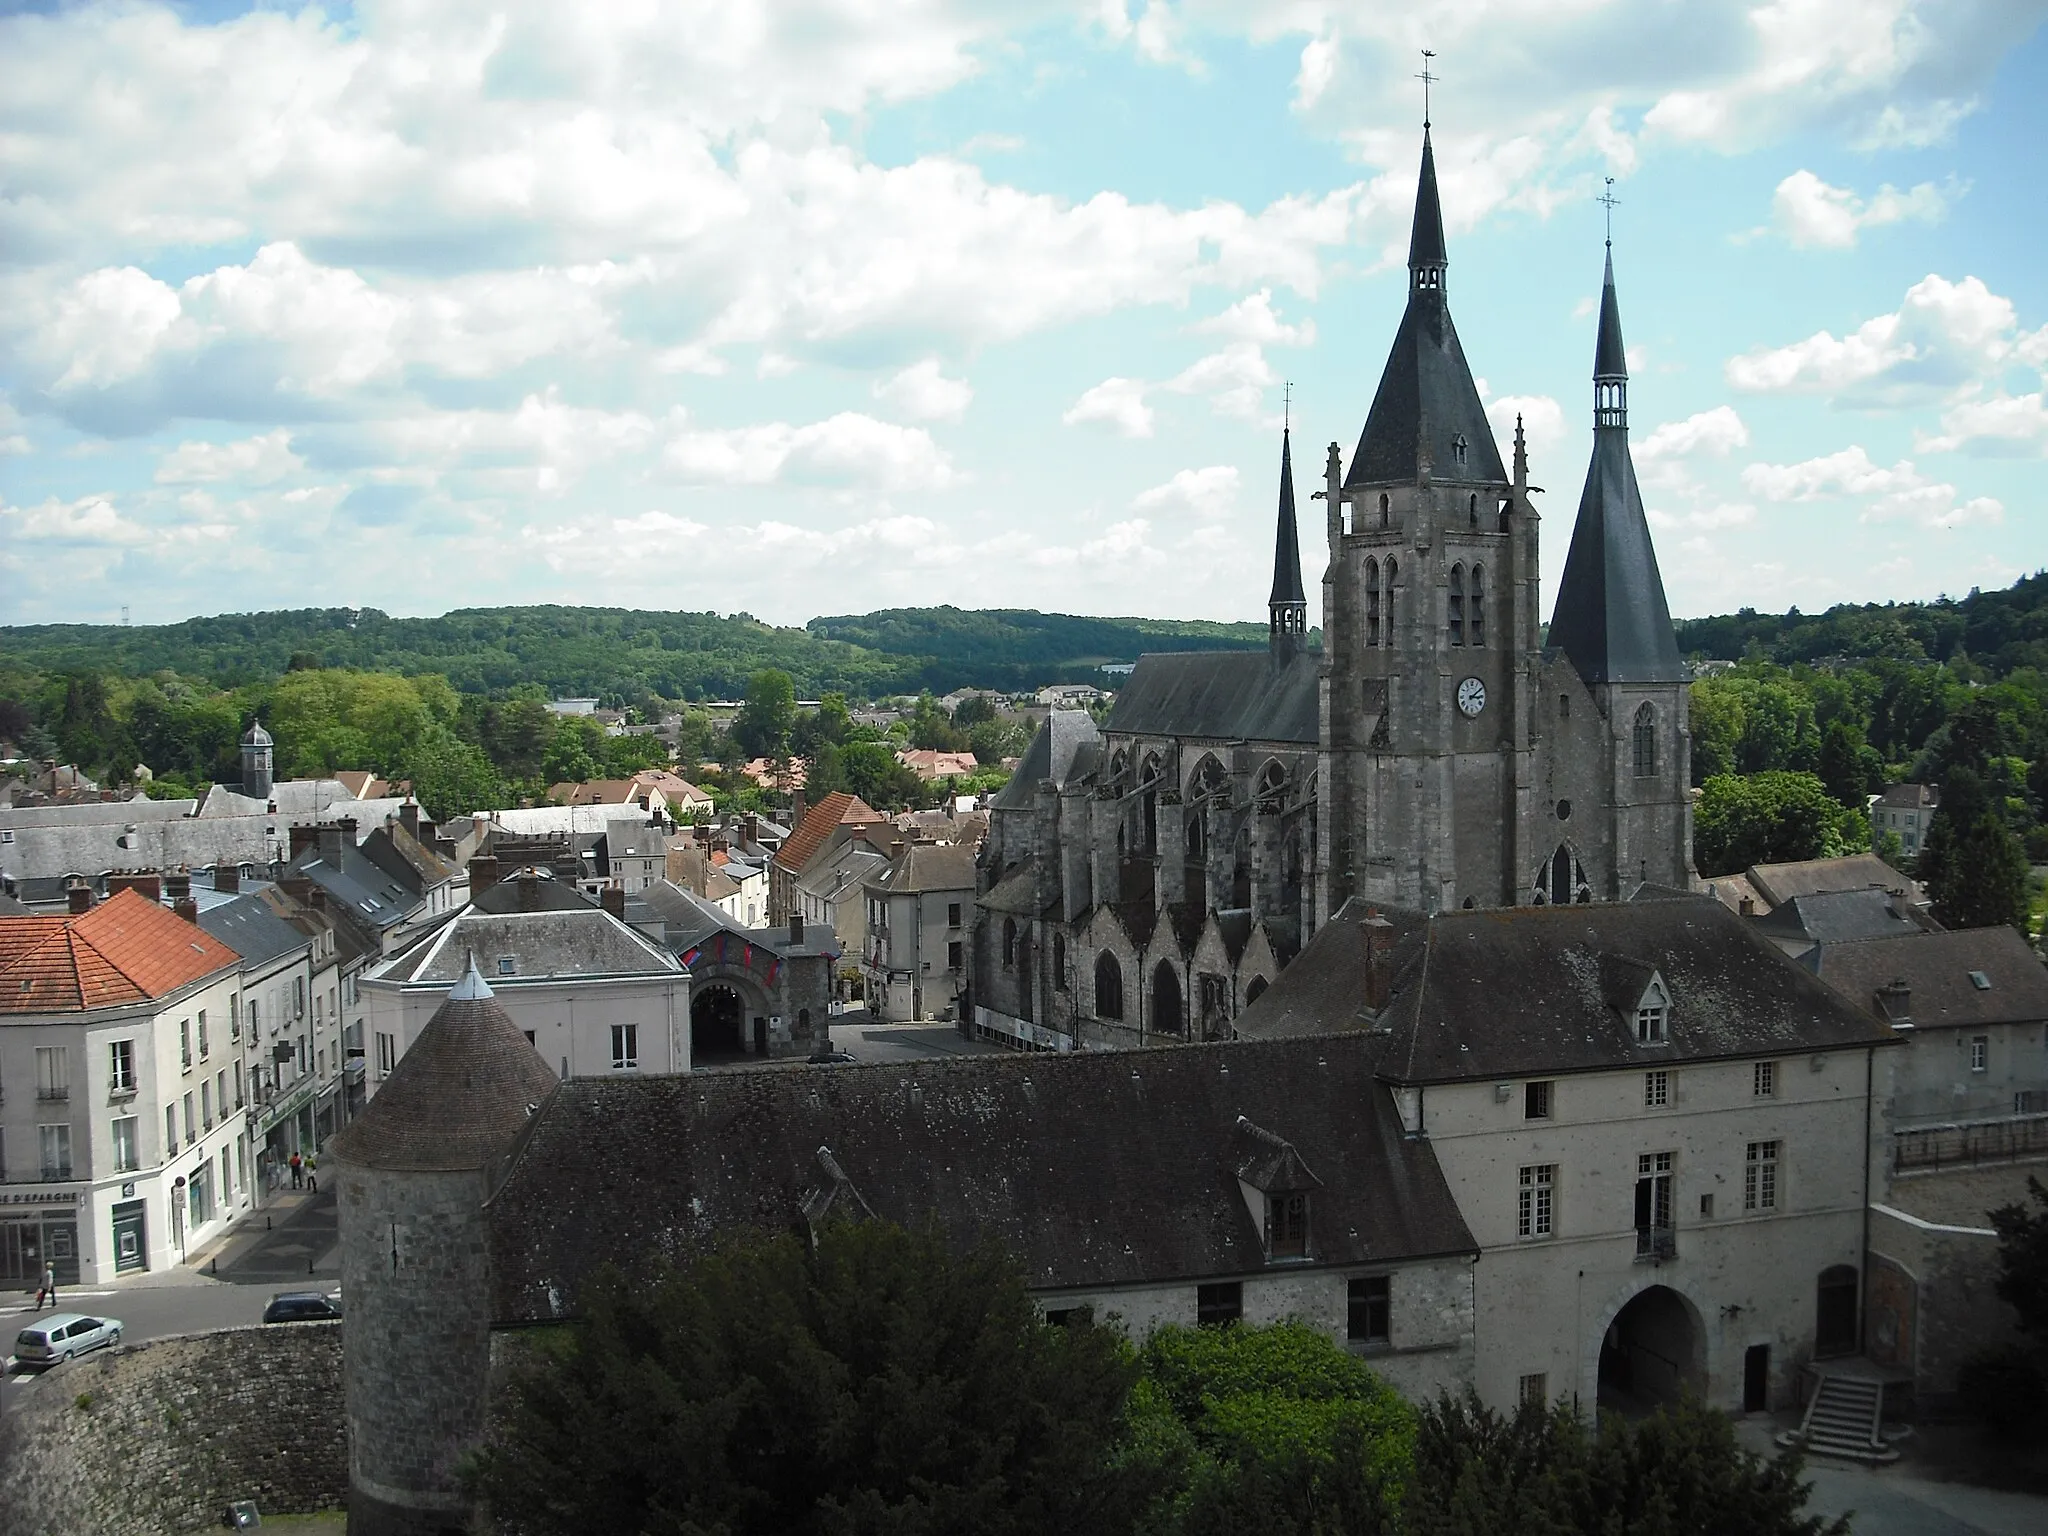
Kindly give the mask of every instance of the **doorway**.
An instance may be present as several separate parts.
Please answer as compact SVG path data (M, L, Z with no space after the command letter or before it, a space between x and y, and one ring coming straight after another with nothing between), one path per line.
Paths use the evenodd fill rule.
M1748 1413L1764 1412L1768 1410L1769 1346L1761 1344L1748 1347L1744 1356L1743 1412Z
M1858 1347L1858 1272L1853 1266L1839 1265L1823 1270L1818 1280L1815 1346L1815 1357L1837 1356L1855 1353Z
M1703 1384L1700 1354L1702 1334L1690 1304L1669 1286L1651 1286L1632 1299L1615 1317L1601 1343L1598 1373L1599 1404L1627 1413L1648 1411L1675 1402L1688 1391L1697 1393Z
M739 1057L745 1054L744 1022L745 1010L738 992L729 985L713 983L696 990L691 1002L691 1035L693 1061Z

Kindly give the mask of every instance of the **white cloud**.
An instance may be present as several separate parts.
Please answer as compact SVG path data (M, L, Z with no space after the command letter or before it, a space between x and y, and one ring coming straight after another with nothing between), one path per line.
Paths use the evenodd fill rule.
M1719 503L1681 512L1673 512L1652 508L1645 513L1653 528L1674 532L1712 532L1753 525L1758 519L1757 509L1748 503Z
M305 467L303 461L291 449L289 431L279 430L224 444L186 440L161 460L153 477L160 484L189 484L231 481L250 486L269 485Z
M121 514L109 498L102 496L90 496L69 502L51 498L31 508L0 504L0 524L8 528L9 538L26 543L45 543L63 545L133 545L148 541L149 531Z
M1295 104L1298 110L1306 111L1313 108L1320 102L1335 76L1339 60L1339 41L1334 35L1313 38L1303 46L1295 79Z
M1265 389L1277 378L1256 342L1234 342L1219 351L1196 360L1163 386L1176 393L1206 395L1216 413L1248 421L1262 420Z
M1770 501L1802 503L1835 496L1866 498L1864 521L1908 520L1925 526L1948 528L1972 524L1993 524L2003 521L2003 504L1990 497L1962 498L1954 485L1931 480L1906 459L1888 467L1876 464L1859 444L1822 457L1786 465L1756 463L1743 470L1742 483L1750 493Z
M872 386L874 397L904 414L919 420L956 421L961 420L975 392L965 380L948 379L942 375L937 358L927 358Z
M1240 472L1235 466L1214 465L1196 469L1181 469L1169 481L1139 493L1132 501L1133 510L1150 514L1193 519L1198 522L1213 523L1222 521L1236 510L1240 483Z
M1532 476L1539 483L1563 465L1573 433L1560 403L1552 397L1540 395L1511 395L1486 399L1485 386L1481 385L1482 398L1505 464L1512 468L1512 445L1517 420L1521 420ZM1590 410L1582 430L1590 436Z
M1633 447L1633 456L1639 464L1669 458L1706 454L1724 457L1735 449L1749 445L1750 437L1747 426L1733 407L1721 405L1679 421L1661 424Z
M1240 299L1218 314L1196 323L1190 329L1197 333L1221 335L1231 340L1262 345L1313 346L1317 332L1312 318L1295 325L1286 324L1277 314L1272 303L1272 290L1268 287Z
M2016 311L2010 300L1991 292L1981 279L1968 275L1956 283L1932 273L1908 289L1899 311L1874 317L1841 338L1825 330L1785 347L1757 350L1728 360L1724 369L1730 385L1749 392L1838 394L1863 402L1893 402L1927 390L1954 387L2016 357L2036 343L2016 334Z
M1947 214L1949 198L1931 182L1918 184L1904 193L1886 184L1867 203L1850 189L1832 186L1803 168L1782 180L1774 193L1773 210L1777 225L1795 247L1853 248L1861 230L1911 219L1930 224L1939 222Z
M1924 434L1917 440L1920 450L1932 452L1971 449L1988 454L2048 452L2048 403L2044 403L2044 392L2038 391L2019 396L2000 394L1989 398L1960 400L1943 412L1939 434Z
M1098 422L1108 425L1125 437L1141 438L1153 435L1154 413L1144 400L1145 385L1142 381L1118 376L1106 379L1085 391L1062 416L1061 421L1069 426Z
M764 485L784 480L797 483L861 486L890 491L943 489L959 481L948 460L924 429L900 427L860 413L842 412L825 420L800 426L778 422L733 429L686 430L671 438L663 452L663 464L672 477L691 482L737 485Z

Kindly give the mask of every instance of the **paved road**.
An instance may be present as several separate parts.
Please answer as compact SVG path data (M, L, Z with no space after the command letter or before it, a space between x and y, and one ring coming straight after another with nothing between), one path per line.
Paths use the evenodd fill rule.
M1890 1467L1870 1468L1818 1458L1808 1460L1803 1475L1811 1486L1807 1509L1827 1516L1851 1515L1852 1536L2038 1536L2048 1529L2048 1497L1987 1489L1964 1483L1937 1481L1916 1475L1912 1459L1913 1441L1902 1442L1908 1459ZM1768 1419L1757 1417L1737 1421L1738 1441L1759 1454L1774 1454L1772 1436L1780 1429L1796 1427L1796 1418Z
M338 1275L335 1204L331 1189L316 1195L285 1192L268 1211L249 1218L224 1241L193 1257L195 1262L166 1271L128 1277L104 1285L61 1288L59 1309L120 1319L125 1341L136 1342L175 1334L257 1324L272 1293L287 1289L333 1289ZM11 1354L13 1336L34 1317L33 1294L0 1293L0 1356ZM11 1376L0 1381L0 1411L5 1409L16 1387Z

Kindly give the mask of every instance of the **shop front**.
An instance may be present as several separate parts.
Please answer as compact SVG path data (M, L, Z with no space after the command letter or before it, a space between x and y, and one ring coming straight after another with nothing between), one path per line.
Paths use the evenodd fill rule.
M78 1192L18 1187L0 1191L0 1286L31 1288L41 1282L46 1265L54 1269L59 1286L79 1284Z

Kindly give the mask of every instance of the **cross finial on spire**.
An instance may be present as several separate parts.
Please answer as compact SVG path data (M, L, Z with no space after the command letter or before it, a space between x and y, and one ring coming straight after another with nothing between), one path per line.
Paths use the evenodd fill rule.
M1430 96L1430 86L1440 78L1432 73L1429 62L1436 56L1434 50L1421 49L1424 62L1423 69L1416 77L1425 84L1425 129L1431 127Z
M1283 381L1283 432L1291 430L1291 381Z
M1606 244L1610 249L1612 244L1612 210L1621 200L1613 196L1612 189L1615 179L1609 175L1605 180L1606 191L1596 200L1605 206L1606 214Z

